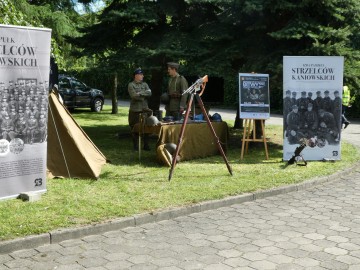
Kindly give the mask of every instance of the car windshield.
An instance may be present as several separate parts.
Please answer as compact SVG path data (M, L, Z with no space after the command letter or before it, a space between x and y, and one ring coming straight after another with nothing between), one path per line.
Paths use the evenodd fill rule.
M70 82L67 78L63 78L59 80L59 88L71 88Z
M77 90L80 90L85 91L86 89L86 85L83 83L77 80L72 80L73 88Z

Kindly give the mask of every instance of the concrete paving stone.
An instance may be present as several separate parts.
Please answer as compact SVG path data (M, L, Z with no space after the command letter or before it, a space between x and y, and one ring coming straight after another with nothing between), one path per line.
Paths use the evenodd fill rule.
M56 270L83 270L86 268L78 264L69 264L67 265L60 265L56 267Z
M58 244L61 245L63 247L79 246L80 245L84 243L81 239L71 239L69 240L62 241Z
M339 246L337 247L345 249L349 251L353 251L360 250L360 245L355 244L351 243L341 243L337 245Z
M298 248L293 248L295 249L289 249L285 250L283 254L284 254L291 257L296 258L304 258L308 257L309 253L309 252L302 250Z
M280 234L273 234L266 237L269 241L273 242L273 244L277 243L278 242L285 242L289 241L289 237L281 235L281 231Z
M329 253L322 251L315 251L317 252L313 252L309 253L309 258L310 258L320 261L327 261L332 260L336 258L336 256L330 253Z
M244 254L248 252L254 252L259 250L259 247L250 243L251 244L237 245L233 248L240 251L244 253Z
M360 250L355 250L357 251L350 251L349 254L350 256L354 256L355 257L360 258Z
M360 269L360 264L356 264L358 265L353 265L349 266L348 270L356 270Z
M81 247L83 246L73 246L69 247L65 247L67 248L62 247L61 249L55 250L57 252L62 255L67 255L78 254L84 252L84 248ZM48 246L51 247L51 245ZM45 252L44 250L43 252Z
M303 267L299 265L289 264L279 264L278 266L277 264L276 270L304 270L304 268Z
M228 266L222 263L217 263L219 264L211 264L204 267L204 270L231 270L231 267Z
M242 268L247 266L252 262L241 257L236 257L238 258L233 258L225 259L223 263L234 268L240 267Z
M64 255L66 256L62 256L55 259L54 262L58 264L59 265L65 265L72 264L76 264L79 259L83 259L86 258L80 255Z
M169 249L157 249L152 251L148 254L154 257L155 258L159 258L172 257L176 257L176 256L178 253Z
M307 268L312 267L318 266L320 263L319 261L308 257L309 258L297 258L294 260L294 264L296 264Z
M154 270L158 269L158 267L152 264L148 263L144 263L142 264L138 264L134 265L127 269L136 270L145 270L143 269L150 270Z
M53 260L62 256L60 253L52 251L47 252L39 253L31 257L34 261L41 262L48 262L53 261Z
M299 246L299 248L305 251L314 252L323 250L323 247L320 247L316 245L312 244L306 244L308 245L303 245Z
M300 246L297 244L289 241L287 242L279 242L274 244L274 246L285 250L289 250L298 248Z
M320 266L327 268L325 269L334 270L348 270L349 266L350 265L334 260L330 261L322 262L321 261Z
M79 260L78 259L78 263L86 268L92 267L96 267L104 265L109 261L101 257L87 257Z
M229 242L233 243L237 245L241 245L250 243L252 240L243 236L244 237L234 237L229 239Z
M305 245L313 243L313 240L303 237L295 237L297 238L293 238L289 240L289 241L299 245Z
M225 259L221 256L215 255L217 254L213 254L211 255L203 255L198 258L197 257L197 261L203 262L205 264L217 264L223 262Z
M360 264L360 259L356 257L348 255L338 255L340 256L336 256L336 260L344 263L350 265L356 264Z
M270 241L266 239L259 239L261 240L257 240L253 241L253 244L258 246L261 247L273 246L274 244L274 242L272 241Z
M12 256L10 257L17 258L28 258L38 254L40 253L35 249L25 249L23 250L15 251L10 254Z
M225 249L231 249L235 247L236 245L233 243L224 241L222 242L216 242L211 244L210 246L216 249L222 250Z
M322 240L314 240L312 243L312 244L325 248L333 247L336 246L336 243L325 239L320 239Z
M228 250L220 250L217 254L222 257L227 258L231 258L240 257L243 253L235 249L230 249Z
M204 269L205 265L202 263L195 260L193 261L183 262L181 266L182 269L187 270L191 270Z
M269 256L268 260L277 264L289 264L293 262L294 260L294 258L292 257L280 254L276 254L276 255Z
M344 243L349 242L349 238L341 236L337 236L338 235L334 236L328 236L326 239L333 242L338 243Z
M82 238L83 241L89 243L94 243L92 242L98 243L96 242L101 242L106 239L106 237L102 235L88 235L90 236L86 236Z
M288 231L282 231L281 234L282 235L290 238L291 240L291 238L300 237L302 236L302 234L298 232L292 231L286 230Z
M210 236L206 239L212 242L224 242L229 240L229 237L221 235L214 235Z
M131 255L125 252L117 252L113 253L110 253L104 256L105 259L111 262L119 261L123 261L129 258Z
M326 236L322 234L316 233L311 233L309 234L304 234L304 237L309 239L316 240L324 239Z
M207 236L205 234L199 233L193 233L189 232L191 233L185 233L184 237L185 237L192 240L202 240L206 238Z
M207 240L202 239L200 240L196 240L184 243L182 244L187 244L193 247L207 247L211 246L212 242ZM183 243L179 243L175 242L175 244L181 244ZM170 243L172 243L171 241Z
M32 265L32 269L41 270L57 269L57 264L54 262L51 261L47 262L36 262Z
M269 247L263 247L259 249L259 252L269 255L277 255L282 253L283 251L283 249L273 246Z
M96 249L98 250L92 249L90 250L85 250L85 251L81 253L81 257L82 256L86 258L98 258L103 257L109 254L110 253L102 249Z
M267 259L270 256L268 255L260 252L254 251L256 252L250 252L244 253L242 257L250 261L258 261Z
M263 261L259 261L251 262L249 266L250 267L251 267L258 270L269 270L276 269L276 264L270 261L262 260Z
M28 259L24 259L20 258L20 259L8 261L5 263L3 264L7 267L11 269L15 268L19 268L26 267L32 268L32 266L36 263L32 260L27 258Z
M0 254L0 265L8 261L13 260L14 257L9 256L11 255L5 254Z
M157 266L162 268L163 267L168 267L181 264L180 263L180 261L174 258L167 257L163 258L153 258L151 261L151 263Z

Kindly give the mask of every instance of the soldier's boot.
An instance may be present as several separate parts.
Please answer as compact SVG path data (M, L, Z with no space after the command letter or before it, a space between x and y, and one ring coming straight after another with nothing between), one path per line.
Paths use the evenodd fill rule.
M144 144L143 149L146 151L150 151L149 142L149 134L144 134L143 139L144 137Z
M138 134L136 133L132 133L133 146L133 150L135 151L138 151Z

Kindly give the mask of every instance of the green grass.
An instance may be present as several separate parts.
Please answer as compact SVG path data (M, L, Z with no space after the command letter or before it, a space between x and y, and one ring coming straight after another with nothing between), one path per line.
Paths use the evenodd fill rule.
M89 136L98 147L111 162L104 166L99 180L81 179L49 179L47 183L47 192L42 196L41 200L33 203L28 203L17 200L0 201L0 240L12 239L23 236L47 232L58 228L73 227L146 212L150 212L158 209L191 204L207 200L223 198L229 196L266 189L299 182L318 176L331 174L350 166L359 160L360 155L358 149L347 143L342 143L342 160L334 163L314 162L308 162L308 167L294 166L286 166L282 159L282 127L266 125L266 136L271 138L269 149L269 160L265 160L265 154L263 144L259 143L249 149L243 160L240 160L241 148L241 131L231 129L232 122L228 123L230 127L230 137L228 147L227 157L233 169L233 176L230 175L224 162L220 155L202 159L198 159L177 164L171 182L167 181L170 168L162 166L156 161L155 150L156 137L151 137L152 152L143 152L142 161L139 165L138 153L132 151L132 146L127 123L127 109L119 107L119 114L115 115L110 114L111 110L110 106L105 106L104 111L98 114L82 110L75 111L73 115Z

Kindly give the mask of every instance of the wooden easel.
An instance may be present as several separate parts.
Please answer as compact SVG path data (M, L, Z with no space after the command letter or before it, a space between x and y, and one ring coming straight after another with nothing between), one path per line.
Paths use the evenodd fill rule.
M243 158L244 154L244 150L245 150L247 154L248 150L249 142L263 142L264 144L266 157L267 161L269 159L267 146L267 142L265 134L264 123L264 119L244 119L243 127L244 129L242 142L241 161ZM255 120L260 121L261 121L262 137L263 138L256 138L256 131ZM253 128L251 133L251 130L252 126ZM252 137L251 135L252 132Z

